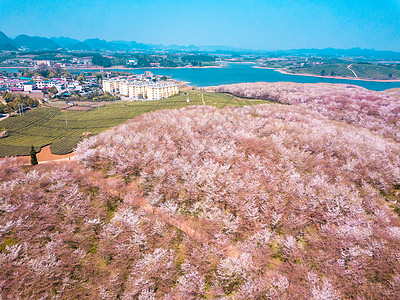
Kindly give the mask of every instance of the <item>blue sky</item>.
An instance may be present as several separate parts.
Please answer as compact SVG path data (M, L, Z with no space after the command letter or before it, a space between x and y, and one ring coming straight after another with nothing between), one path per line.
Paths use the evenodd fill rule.
M356 47L395 50L400 51L400 0L337 0L325 1L303 0L299 1L287 0L159 0L71 0L67 1L53 0L0 0L0 30L12 37L22 33L48 37L57 36L67 36L79 39L97 37L109 40L133 40L145 43L190 45L222 45L266 50L304 48L323 48L327 47L344 48Z

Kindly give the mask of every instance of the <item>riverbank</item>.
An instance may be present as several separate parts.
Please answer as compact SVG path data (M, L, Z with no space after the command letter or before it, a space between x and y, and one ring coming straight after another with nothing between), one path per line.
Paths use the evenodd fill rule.
M147 67L131 68L123 66L117 66L107 67L107 68L95 66L89 67L66 68L66 70L131 70L135 70L162 69L204 69L221 68L227 66L224 64L219 64L221 65L213 66L200 66L202 67L196 66L192 66L172 67Z
M267 69L276 71L282 74L289 75L304 76L320 78L338 79L345 80L354 80L380 82L393 82L395 83L400 82L400 79L392 80L372 79L368 79L352 77L332 76L329 75L325 76L318 75L314 74L302 73L292 73L279 69L267 67L259 66L252 66L252 68L263 69Z
M94 66L86 67L82 66L76 67L68 67L64 69L69 70L116 70L114 69L123 70L127 70L158 69L200 69L217 68L221 68L227 66L226 64L218 64L220 65L212 66L192 66L170 67L147 67L131 68L124 66L114 66L108 67ZM35 69L34 67L20 66L10 66L6 67L2 66L0 69Z
M146 70L148 70L156 75L167 76L191 86L204 87L247 82L287 82L310 83L316 83L320 82L336 84L343 84L358 85L370 90L381 91L393 88L400 88L400 81L391 82L387 80L385 81L359 80L352 78L345 78L341 77L335 78L316 76L308 74L292 74L280 72L275 69L260 67L250 63L229 63L225 65L220 64L219 67L185 68L168 69L162 68L142 69L141 71L133 69L126 69L125 72L134 73L142 73ZM78 74L87 70L69 70L74 74ZM92 72L100 71L93 69Z

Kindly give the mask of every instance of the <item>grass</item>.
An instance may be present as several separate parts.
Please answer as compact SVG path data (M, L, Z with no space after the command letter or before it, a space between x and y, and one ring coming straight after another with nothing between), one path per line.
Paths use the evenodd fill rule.
M295 74L296 73L303 73L315 75L321 75L322 70L325 70L325 73L328 77L333 71L335 74L335 76L354 77L354 74L347 68L348 64L325 64L323 65L318 65L310 66L302 68L290 67L289 70L293 70Z
M379 65L375 64L371 64L353 63L350 68L356 73L359 78L366 79L380 79L384 80L393 79L400 79L400 70L389 66ZM294 73L304 73L316 75L321 75L321 73L324 69L326 76L331 75L332 71L335 73L335 76L340 76L351 77L355 78L354 74L347 67L350 63L340 63L336 64L331 64L315 65L302 68L294 67L288 67L289 72L294 70ZM388 77L390 73L392 76Z
M72 152L74 148L83 137L85 133L97 134L112 127L123 123L128 120L148 112L164 109L174 109L192 105L209 105L221 108L230 105L242 106L266 103L265 101L257 100L240 100L226 94L212 93L204 93L204 103L200 92L196 91L189 91L190 102L188 104L186 95L178 95L167 99L155 101L113 103L99 108L94 108L88 111L62 111L56 108L37 108L30 111L26 112L24 116L12 116L0 122L0 128L5 128L9 133L8 137L0 139L0 157L9 156L13 156L28 155L32 144L38 150L42 147L51 144L51 151L55 154L66 154Z

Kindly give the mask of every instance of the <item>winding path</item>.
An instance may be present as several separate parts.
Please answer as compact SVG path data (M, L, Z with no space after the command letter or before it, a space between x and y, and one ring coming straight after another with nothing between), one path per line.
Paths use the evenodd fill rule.
M106 179L106 184L107 184L109 193L120 198L124 198L128 197L133 206L137 207L150 214L156 215L166 223L182 231L191 238L202 244L212 241L216 241L213 233L207 231L207 225L205 221L194 217L186 217L178 215L174 215L172 216L158 207L149 204L145 198L139 196L137 183L133 182L126 186L126 190L121 193L121 190L115 190L108 184L108 179ZM227 257L235 257L239 256L241 252L237 246L233 245L219 245Z
M351 70L351 66L354 64L351 64L346 67L353 73L356 78L360 78L358 76L352 68Z

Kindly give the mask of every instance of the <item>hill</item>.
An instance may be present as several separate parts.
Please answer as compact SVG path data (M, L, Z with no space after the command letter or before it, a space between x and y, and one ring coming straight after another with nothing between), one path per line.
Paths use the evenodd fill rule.
M173 44L169 45L156 44L146 44L134 41L126 41L120 40L108 41L98 38L93 38L82 41L68 37L54 37L50 38L40 37L31 37L23 34L19 36L14 40L7 40L5 43L1 42L2 38L6 37L8 39L4 33L0 32L0 50L7 50L15 46L27 48L31 50L44 50L62 48L70 50L88 51L92 50L111 51L148 50L166 50L196 52L221 52L225 54L240 53L246 53L259 54L261 50L248 49L219 45L192 45L186 46ZM333 48L317 49L310 49L272 50L263 50L262 53L268 57L283 56L318 57L341 58L345 57L365 60L384 61L400 61L400 52L370 49L355 48L347 49L337 49ZM18 50L14 47L13 50Z
M277 102L250 106L234 106L217 103L217 107L198 105L150 112L80 142L75 153L76 162L61 162L30 167L19 165L18 158L0 160L0 261L1 297L15 299L55 297L65 299L308 299L398 299L400 278L400 144L398 127L400 116L398 91L374 92L348 85L269 83L223 85L218 90L244 97L252 96ZM230 95L218 95L219 99L233 99Z
M6 36L3 32L0 31L0 50L4 50L8 51L17 50L17 48L14 44L12 40Z
M74 44L80 43L80 41L76 39L74 39L67 37L52 37L51 40L55 42L58 45L64 48L69 45Z
M89 51L93 50L89 45L83 42L77 42L79 43L69 44L65 45L64 48L70 50L85 51Z
M397 91L378 93L343 85L291 85L260 83L219 87L247 97L252 94L282 102L240 107L221 105L221 109L203 105L151 112L82 141L77 148L75 156L78 162L63 162L30 167L18 165L18 159L0 160L0 202L3 212L0 221L0 277L4 278L1 291L4 298L43 298L50 293L57 298L220 299L395 299L399 298L400 266L398 251L400 247L400 144L391 123L397 123L399 112L392 102ZM386 122L389 127L383 130L378 127Z
M241 97L276 101L280 103L304 107L312 111L315 111L331 119L347 123L359 127L368 129L385 137L393 139L400 143L400 102L395 91L379 92L371 91L361 87L352 85L328 84L277 83L257 82L259 83L246 83L227 85L217 87L215 91L229 93Z
M364 63L354 63L348 62L346 63L326 63L317 65L305 66L301 67L294 65L290 66L286 66L282 69L286 72L296 74L310 74L320 76L324 76L328 75L335 76L341 76L345 77L366 79L379 80L400 80L400 68L396 64L388 65Z
M96 38L94 39L87 39L83 41L86 44L93 49L102 50L109 50L109 46L107 41Z
M56 49L61 47L52 40L48 38L40 37L32 37L25 35L19 35L14 39L14 43L18 45L18 47L23 47L31 50Z
M348 57L369 59L376 60L392 60L396 61L400 60L400 52L370 49L364 49L356 47L357 48L345 49L328 48L320 49L314 49L316 48L308 49L299 49L285 50L271 51L269 52L278 55L292 55L305 56L334 57Z

